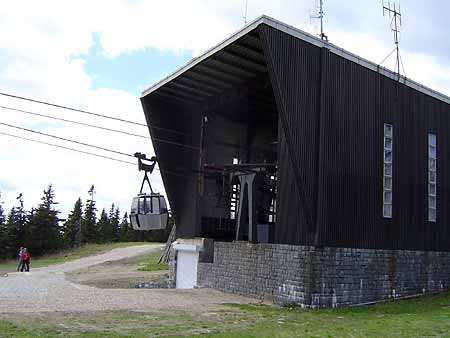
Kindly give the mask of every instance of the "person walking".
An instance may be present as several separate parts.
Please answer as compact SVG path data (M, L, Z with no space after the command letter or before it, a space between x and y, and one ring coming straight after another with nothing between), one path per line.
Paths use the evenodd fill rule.
M21 272L23 272L25 267L27 273L28 272L30 271L30 256L29 252L27 248L23 248L22 259L22 263Z
M18 253L18 262L17 271L18 273L20 269L22 264L22 259L23 247L20 247L20 249Z

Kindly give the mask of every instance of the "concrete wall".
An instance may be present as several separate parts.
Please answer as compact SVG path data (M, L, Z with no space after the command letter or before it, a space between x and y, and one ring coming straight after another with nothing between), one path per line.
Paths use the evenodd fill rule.
M214 245L214 259L212 263L200 262L198 268L198 286L212 287L227 292L273 301L277 304L296 304L303 307L327 307L344 306L421 294L438 292L450 288L450 252L436 252L335 248L325 248L319 249L311 247L273 244L252 244L245 242L222 243L217 241Z

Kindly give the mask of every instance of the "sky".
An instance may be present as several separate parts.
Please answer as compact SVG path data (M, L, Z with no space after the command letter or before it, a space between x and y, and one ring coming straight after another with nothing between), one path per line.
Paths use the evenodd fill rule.
M146 123L139 98L143 90L232 34L244 25L245 0L107 0L66 0L14 1L0 0L0 91L86 110L114 117ZM27 210L37 206L43 191L49 184L53 185L62 219L66 216L79 196L85 203L91 184L95 185L98 209L107 208L114 202L122 212L129 210L132 197L138 193L142 177L135 166L84 155L0 135L0 183L1 201L5 210L18 205L17 196L22 192ZM438 0L423 1L402 0L401 53L407 77L450 96L450 22L447 18L450 11L450 3ZM324 0L325 32L333 44L377 63L381 62L394 47L388 17L383 17L381 0ZM0 123L7 123L132 154L138 151L152 156L153 150L150 140L132 137L35 117L0 108ZM247 21L251 21L263 14L270 16L310 33L318 34L318 21L310 18L315 8L315 0L247 0ZM148 136L147 127L135 126L0 96L0 105L84 122ZM0 131L12 134L67 146L129 161L134 159L84 147L0 125ZM156 191L164 192L161 178L157 172L151 177ZM382 64L392 69L394 65L394 57Z

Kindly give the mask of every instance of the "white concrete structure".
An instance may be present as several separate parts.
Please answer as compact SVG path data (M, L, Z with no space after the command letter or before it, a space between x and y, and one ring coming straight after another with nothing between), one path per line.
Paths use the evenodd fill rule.
M199 253L201 249L201 246L194 244L190 244L174 243L173 248L177 253L176 278L176 289L191 289L197 286L197 269L199 257Z

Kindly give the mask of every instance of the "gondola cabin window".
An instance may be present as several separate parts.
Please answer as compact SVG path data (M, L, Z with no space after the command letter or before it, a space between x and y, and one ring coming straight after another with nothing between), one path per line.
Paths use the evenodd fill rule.
M139 213L142 214L146 214L159 213L160 207L160 196L156 195L158 196L151 196L141 197L139 200Z
M393 171L393 126L390 124L384 124L384 150L383 154L384 158L383 163L383 218L392 218L392 203Z
M428 220L431 222L436 222L437 214L437 160L437 147L436 134L430 133L428 135L428 158L429 162L428 175Z

